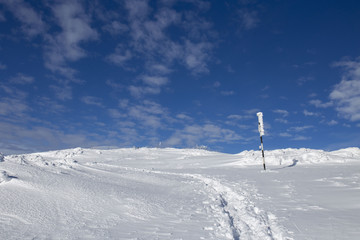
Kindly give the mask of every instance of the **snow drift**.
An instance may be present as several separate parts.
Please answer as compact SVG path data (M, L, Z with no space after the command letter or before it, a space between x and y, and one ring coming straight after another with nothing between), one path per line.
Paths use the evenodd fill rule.
M304 164L327 163L344 163L354 161L359 161L360 157L360 148L350 148L333 151L328 152L323 150L305 149L307 148L295 149L290 148L288 149L273 150L271 151L265 151L265 159L267 164L275 165L288 164L290 165L296 163ZM245 151L237 155L243 159L237 163L240 165L243 164L249 165L257 163L261 161L261 156L258 151Z

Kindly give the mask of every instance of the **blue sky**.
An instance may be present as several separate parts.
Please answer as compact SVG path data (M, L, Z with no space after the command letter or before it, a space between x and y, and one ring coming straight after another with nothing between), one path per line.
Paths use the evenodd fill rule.
M0 152L10 154L77 147L112 146L185 147L206 146L213 150L232 153L259 148L256 113L261 110L264 114L265 131L264 142L265 149L303 147L330 150L353 146L360 147L360 1L259 1L253 0L221 1L182 0L56 1L0 0Z

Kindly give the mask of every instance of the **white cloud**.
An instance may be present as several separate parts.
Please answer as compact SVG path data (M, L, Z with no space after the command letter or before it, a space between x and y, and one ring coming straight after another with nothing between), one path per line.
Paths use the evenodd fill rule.
M270 87L271 86L267 85L261 89L262 92L266 91L270 89Z
M233 114L234 115L230 115L226 118L230 119L239 120L246 118L245 116Z
M286 117L290 114L289 113L287 110L277 109L275 110L273 110L273 112L281 115L284 117Z
M161 40L166 38L166 36L164 30L171 25L174 24L178 23L180 19L180 14L178 14L175 10L163 8L165 9L158 10L160 11L155 15L156 21L147 21L144 23L144 27L146 32L146 35L150 37L151 40L156 41Z
M126 115L120 112L119 110L115 109L108 109L108 111L109 115L113 118L122 118L126 116Z
M169 67L164 64L156 63L148 63L146 67L148 71L154 74L163 75L170 74L172 71Z
M27 112L28 112L32 109L27 101L28 92L23 91L19 89L16 85L14 85L7 83L0 83L0 115L1 115L12 120L12 122L15 118L24 118ZM12 119L12 117L16 117L14 118Z
M220 87L221 85L222 84L218 81L214 82L213 86L216 88Z
M66 58L72 61L78 60L86 55L85 51L78 45L82 42L90 40L94 40L98 38L98 34L90 25L90 19L85 13L82 7L79 2L75 1L69 1L67 2L63 2L60 4L53 7L53 11L58 21L58 23L62 29L62 31L57 37L57 41L62 47L63 53Z
M124 4L126 12L126 19L120 22L127 22L128 29L125 30L124 26L112 19L108 24L118 26L126 35L122 40L113 53L109 54L106 58L109 62L113 63L127 70L133 71L134 69L127 68L126 63L131 60L137 61L136 69L143 69L147 70L133 80L141 80L145 85L134 84L128 88L132 96L139 98L143 97L147 94L157 94L161 93L162 87L168 83L168 79L167 75L172 72L172 67L176 64L180 64L184 66L189 70L191 74L196 75L209 72L208 63L211 59L211 53L214 46L209 39L211 35L211 25L201 17L199 13L195 14L196 10L182 11L176 11L171 3L157 2L155 7L150 6L149 1L145 0L126 0ZM183 35L174 37L167 29L174 27L182 29ZM205 4L200 4L198 2L188 2L205 11Z
M115 20L107 24L102 28L103 30L108 32L113 35L119 35L124 33L128 31L129 29L127 25Z
M306 130L309 129L313 128L315 126L309 125L304 125L306 126L300 126L292 127L288 130L290 131L295 132L301 132Z
M159 86L166 85L168 83L168 79L167 77L157 76L142 76L141 78L144 83L151 86Z
M233 91L221 91L220 94L224 96L230 96L235 95L235 92Z
M257 26L260 21L260 20L258 16L258 12L254 10L250 10L245 8L244 9L240 9L238 12L238 17L239 15L242 27L246 30L249 30L254 28L257 27Z
M140 98L147 94L159 94L161 92L161 88L160 87L144 86L136 86L132 85L128 87L128 89L130 93L133 97Z
M310 100L309 102L312 106L313 105L318 108L327 108L331 106L333 106L333 102L330 101L328 102L323 103L321 100L315 99L314 100Z
M86 51L80 47L80 44L92 40L96 40L98 37L98 33L90 25L90 19L86 14L80 2L76 1L64 1L51 7L56 20L61 29L60 33L53 35L46 34L45 38L47 43L45 47L45 60L46 58L45 66L51 70L69 78L72 78L76 71L66 66L67 61L75 61L81 59L87 55Z
M170 8L172 4L166 4L166 6L156 9L149 8L148 1L126 1L125 5L128 11L129 33L132 39L129 45L136 51L144 56L145 64L158 65L165 66L166 71L176 60L183 64L194 74L204 73L208 72L207 62L209 61L213 45L207 39L210 32L210 25L199 16L190 11L184 12L178 12ZM165 30L172 26L180 27L185 30L186 35L173 39L171 35ZM190 17L196 15L198 18Z
M55 40L55 39L49 36L48 35L47 40L48 44L44 47L45 51L44 53L45 61L45 67L52 71L57 73L67 78L68 79L74 79L74 76L76 72L77 71L67 66L66 63L65 56L63 55L62 48Z
M280 133L279 136L282 137L291 137L292 135L286 132L282 133Z
M23 99L27 97L28 96L28 92L23 91L18 88L4 83L0 83L0 89L1 89L6 93L8 97L10 97L14 99ZM1 98L4 95L0 95Z
M119 105L118 103L119 107L123 108L127 108L129 105L129 100L127 99L123 99L119 100Z
M303 112L304 115L307 116L320 116L320 113L307 111L306 108Z
M212 23L201 17L200 16L199 12L195 11L185 11L187 12L183 12L183 21L182 26L186 31L189 38L198 41L204 40L205 39L209 36L215 36L218 34L212 30ZM205 12L209 9L204 9L203 13L204 12Z
M139 77L145 85L146 86L135 86L133 85L128 87L128 91L129 90L131 95L137 98L140 98L147 94L159 94L161 91L161 87L162 87L168 83L168 78L163 76L156 76L142 75L144 76L139 76Z
M5 70L7 67L8 66L0 62L0 70Z
M247 115L252 117L256 117L256 113L260 111L260 110L255 108L253 109L244 110L244 111Z
M248 119L254 118L256 117L256 113L259 112L259 109L249 109L247 110L243 110L244 114L243 115L235 114L233 114L226 117L229 119L237 120Z
M34 82L34 78L30 76L25 75L21 73L19 73L14 77L10 78L9 82L15 84L21 84L21 85L33 83Z
M10 98L1 98L0 101L0 115L7 116L14 115L18 117L24 115L24 113L30 110L30 108L22 99Z
M124 86L121 84L116 82L116 81L109 79L107 80L106 81L106 85L110 86L113 90L120 91L124 89Z
M187 68L190 73L194 75L204 74L209 72L208 64L211 60L212 52L214 45L210 40L215 38L215 33L211 30L212 25L203 18L198 10L177 11L170 2L156 2L155 7L146 0L124 0L125 12L124 19L118 16L116 18L107 18L106 29L110 31L121 32L124 36L114 52L110 53L105 59L119 66L126 70L131 71L145 69L145 72L134 78L135 82L140 79L144 85L138 84L134 84L128 88L132 96L139 98L143 97L148 94L157 94L161 93L162 87L168 83L168 74L172 73L172 69L175 64L180 64ZM187 2L202 11L206 11L207 7L209 3L200 4L198 0ZM174 37L168 29L173 27L182 29L183 35ZM137 62L136 66L129 68L126 64L131 60ZM127 28L122 24L127 22ZM114 28L118 29L120 31L115 31Z
M125 5L129 12L129 17L132 19L139 19L146 18L148 13L150 9L148 5L148 0L127 0L126 2L125 0Z
M89 105L93 105L101 107L103 106L102 103L101 99L96 97L90 96L85 96L81 98L81 101L86 104Z
M233 66L228 65L226 68L227 72L231 73L235 73L235 70L231 67Z
M22 32L28 37L31 38L44 33L45 31L45 24L40 17L31 6L31 5L26 2L22 0L0 0L0 3L5 5L10 12L15 16L17 20L21 22L22 26L21 27Z
M167 54L167 52L171 52L171 47L172 43L171 39L167 37L165 33L165 29L171 25L176 23L179 19L179 14L176 12L168 8L162 8L154 13L154 21L147 17L150 12L150 8L148 5L148 1L138 1L126 1L125 5L128 10L129 14L130 30L130 35L133 40L131 43L137 51L147 55L160 54L163 56Z
M267 94L262 94L258 96L264 99L270 98L269 97L269 95Z
M120 66L124 66L126 65L124 64L132 58L132 54L130 50L125 48L123 45L118 45L115 50L115 52L107 56L106 59L112 63Z
M54 91L55 95L55 97L62 101L71 100L72 98L72 87L66 84L62 85L51 85L50 88L51 89Z
M11 154L18 153L43 151L51 149L61 149L80 146L85 147L104 145L110 145L113 140L108 136L101 136L94 133L90 135L79 132L74 133L72 130L70 133L58 130L55 126L48 127L42 126L25 127L24 125L18 125L11 123L0 122L0 134L5 144L0 144L0 151ZM96 141L92 140L93 137Z
M332 120L326 123L328 124L326 125L333 126L338 124L338 122L334 120Z
M53 113L57 114L65 112L68 110L65 106L61 104L57 101L48 97L39 97L35 102L37 106L41 107L41 109L45 110L46 108L46 112L50 113L54 114Z
M119 102L119 106L122 110L121 114L118 109L110 109L109 111L110 115L114 118L122 118L127 121L135 123L140 128L144 129L144 134L149 132L153 132L160 128L166 128L169 122L173 122L174 121L168 113L167 109L163 107L159 104L155 102L147 100L142 101L136 104L130 103L129 100L124 99Z
M164 119L165 121L167 117L166 111L162 106L157 103L150 101L145 100L142 105L136 105L129 107L128 112L127 114L132 118L138 121L142 125L156 129L162 127L162 123Z
M306 76L308 77L302 77L298 78L297 82L299 86L301 86L305 84L305 83L310 81L314 81L314 77L310 76Z
M299 141L304 141L312 139L310 138L312 137L301 136L303 135L298 135L293 138L292 139L292 140Z
M333 101L337 111L338 111L339 115L351 121L360 121L360 57L354 60L346 59L342 61L335 63L334 66L341 67L345 70L343 74L341 82L334 86L334 88L329 97Z
M193 74L208 73L209 71L207 64L207 60L209 59L210 53L213 47L211 43L205 42L195 43L188 41L186 41L185 48L185 55L184 59L186 67L190 70L191 70Z
M281 123L288 124L289 123L288 120L281 118L276 118L274 121Z
M192 118L186 114L182 113L180 114L178 114L177 113L176 118L183 120L190 121L192 121Z
M0 22L2 22L6 21L6 19L3 12L1 10L0 13Z
M169 146L180 146L193 147L197 145L203 145L209 143L221 142L225 142L229 143L243 139L242 137L231 130L223 128L211 123L203 125L186 125L182 130L178 130L170 137L164 142L164 145Z
M27 94L17 89L18 85L9 83L10 86L0 83L0 90L6 93L9 97L4 97L0 94L0 133L2 141L0 145L1 151L6 151L10 153L19 152L31 152L53 148L62 148L71 146L73 147L81 145L91 145L93 141L86 139L86 135L76 134L69 134L56 130L62 127L57 124L60 122L65 123L68 130L71 127L63 120L51 123L36 115L51 114L58 114L66 112L67 108L52 99L39 96L31 101L26 99ZM53 119L56 121L56 115Z

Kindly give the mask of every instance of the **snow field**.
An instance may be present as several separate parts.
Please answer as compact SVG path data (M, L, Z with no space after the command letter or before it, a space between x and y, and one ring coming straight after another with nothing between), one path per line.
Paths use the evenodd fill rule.
M85 149L77 148L73 149L4 157L4 161L0 163L0 239L263 239L356 239L360 234L360 230L357 224L360 220L360 179L359 168L360 152L358 148L346 149L333 152L304 149L288 149L265 152L268 171L262 171L260 152L249 151L234 155L191 149Z

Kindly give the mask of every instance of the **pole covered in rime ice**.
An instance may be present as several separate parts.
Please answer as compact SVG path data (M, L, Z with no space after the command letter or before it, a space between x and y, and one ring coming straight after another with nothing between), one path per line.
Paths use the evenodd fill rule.
M263 141L262 137L264 134L263 116L263 115L262 111L257 113L258 119L258 128L260 135L261 146L263 162L263 166L264 170L266 170L265 161L263 145Z

